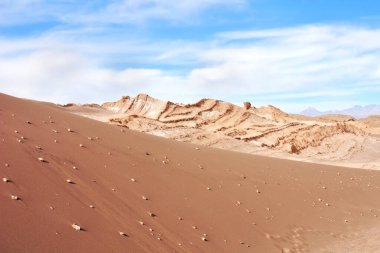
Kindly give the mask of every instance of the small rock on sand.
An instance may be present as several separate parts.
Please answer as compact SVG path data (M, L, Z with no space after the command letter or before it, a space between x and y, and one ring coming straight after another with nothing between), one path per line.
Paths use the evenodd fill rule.
M20 200L20 198L16 195L11 195L11 199L14 200Z
M127 237L128 236L125 232L119 231L119 235Z
M78 231L81 231L82 229L79 225L74 223L73 225L72 223L72 228L73 228Z
M41 162L46 162L46 160L44 158L40 157L37 159Z

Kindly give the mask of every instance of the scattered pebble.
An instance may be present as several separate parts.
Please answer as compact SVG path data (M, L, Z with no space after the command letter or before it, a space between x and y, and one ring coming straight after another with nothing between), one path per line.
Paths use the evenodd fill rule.
M85 146L83 144L79 144L80 147L84 148Z
M140 226L141 225L145 225L146 224L142 221L139 221Z
M11 199L14 200L20 200L20 198L16 195L11 195Z
M145 196L142 196L143 201L144 200L148 200L149 199Z
M69 132L73 132L73 130L69 128L67 128L68 133Z
M5 177L1 179L3 180L2 181L6 183L10 182L11 181L7 178Z
M70 184L75 184L72 180L68 179L65 181Z
M133 182L136 182L136 179L134 178L129 179Z
M6 166L4 167L9 167L9 164L7 163L3 164Z
M95 206L93 205L89 205L90 208L95 208Z
M156 217L156 214L152 213L153 212L148 212L148 215L152 217Z
M79 225L74 223L73 225L72 223L72 228L73 228L78 231L81 231L82 229Z
M128 235L125 233L121 231L119 231L119 235L127 237Z
M40 157L37 159L41 162L47 162L44 158Z

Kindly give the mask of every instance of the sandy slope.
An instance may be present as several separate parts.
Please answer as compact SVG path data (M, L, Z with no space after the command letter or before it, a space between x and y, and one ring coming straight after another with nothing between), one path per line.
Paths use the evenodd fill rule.
M209 148L197 148L193 145L148 135L74 115L57 106L0 95L0 176L10 181L0 183L0 252L218 252L379 252L380 244L378 237L380 225L380 175L378 171L352 169L270 158ZM80 225L84 230L78 231L71 227L74 223ZM11 195L18 196L19 200L12 200ZM128 236L123 236L118 233L123 231ZM38 161L41 156L46 162Z
M290 115L272 106L257 108L244 108L222 101L210 99L203 99L193 104L177 104L156 99L144 94L141 94L134 98L126 96L115 102L105 103L101 106L78 106L72 105L66 108L72 112L95 119L125 126L131 129L186 142L225 149L307 161L319 162L364 168L380 169L380 138L373 135L380 132L380 128L375 117L357 121L350 116L340 115L328 115L317 117L308 117L300 115Z

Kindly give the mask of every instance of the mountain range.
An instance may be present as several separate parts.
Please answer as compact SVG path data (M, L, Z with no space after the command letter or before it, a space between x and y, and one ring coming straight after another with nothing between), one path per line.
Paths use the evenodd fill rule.
M371 105L363 106L357 105L353 106L353 107L341 110L320 111L312 107L309 107L302 111L300 114L308 116L319 116L329 114L339 114L350 115L356 118L365 118L374 115L380 115L380 105L373 104Z

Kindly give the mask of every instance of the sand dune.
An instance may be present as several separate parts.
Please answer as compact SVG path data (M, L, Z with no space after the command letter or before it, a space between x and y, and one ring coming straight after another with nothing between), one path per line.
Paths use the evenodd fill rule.
M348 115L326 115L318 117L310 117L288 114L273 106L257 108L253 107L241 107L222 101L211 99L203 99L193 104L177 104L156 99L144 94L140 94L135 98L124 96L119 101L105 103L96 110L92 107L84 106L70 106L70 111L95 119L109 122L136 130L181 141L213 147L249 153L253 153L314 162L319 162L364 168L380 169L380 139L373 134L380 133L380 128L375 124L376 117L360 120L356 120ZM85 114L83 110L89 110Z
M64 108L49 104L0 95L0 175L2 179L0 186L0 252L203 252L379 252L380 203L378 199L380 188L380 175L378 171L353 169L270 158L203 147L144 134L71 114ZM191 116L185 109L173 109L179 116L159 116L168 121L201 116L206 110ZM216 101L204 101L208 108L216 107L228 110L229 106ZM232 110L229 114L231 118L245 112ZM180 120L185 125L195 122ZM136 106L136 110L144 111L143 107Z

